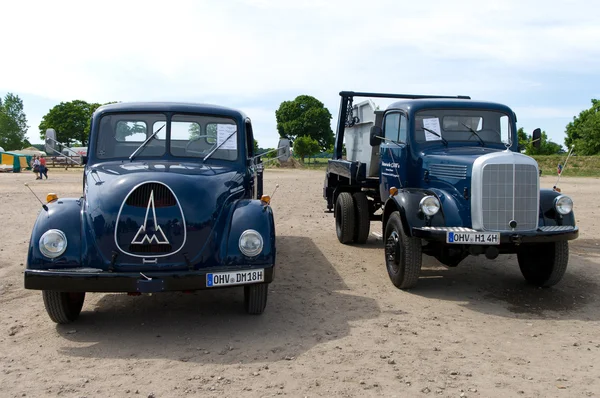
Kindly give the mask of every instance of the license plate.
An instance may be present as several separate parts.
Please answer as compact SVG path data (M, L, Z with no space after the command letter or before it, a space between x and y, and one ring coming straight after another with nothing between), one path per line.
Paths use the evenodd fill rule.
M500 245L500 233L490 233L468 232L447 232L447 243L454 244L486 245Z
M216 273L211 273L207 274L206 285L208 287L228 286L262 282L264 281L264 269L258 269L256 270L240 271Z

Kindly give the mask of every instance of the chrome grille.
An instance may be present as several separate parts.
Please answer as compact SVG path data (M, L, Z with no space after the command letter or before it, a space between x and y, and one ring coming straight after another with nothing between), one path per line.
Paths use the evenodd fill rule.
M438 164L434 164L430 166L430 176L441 178L440 177L463 179L466 179L467 175L467 165L452 165Z
M175 197L168 187L162 184L156 183L147 183L139 186L135 191L131 193L127 199L126 204L131 206L147 208L149 199L151 193L153 193L154 205L156 208L161 207L168 207L177 205Z
M514 230L518 231L535 230L538 225L538 176L536 166L528 164L488 164L483 167L482 184L482 196L483 228L487 230L503 231L512 229L508 224L513 220L517 222L517 226Z

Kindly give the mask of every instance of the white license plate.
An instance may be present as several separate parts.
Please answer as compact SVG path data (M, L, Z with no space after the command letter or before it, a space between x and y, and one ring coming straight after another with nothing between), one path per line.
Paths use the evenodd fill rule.
M447 243L454 244L486 245L500 245L500 233L491 233L469 232L447 232Z
M228 286L262 282L264 281L264 269L258 269L256 270L240 271L216 273L209 273L206 277L206 286L209 287Z

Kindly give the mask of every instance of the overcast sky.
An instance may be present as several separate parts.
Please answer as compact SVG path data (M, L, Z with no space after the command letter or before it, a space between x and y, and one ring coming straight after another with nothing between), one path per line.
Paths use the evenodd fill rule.
M0 24L3 34L0 63L0 96L12 91L24 100L31 143L40 143L38 124L49 109L60 102L81 99L89 102L128 101L188 101L214 103L244 110L253 121L255 133L261 147L274 147L277 143L275 112L281 102L305 93L324 101L336 123L340 90L449 95L464 94L473 98L507 103L517 113L518 125L529 133L537 126L548 132L551 139L563 145L565 125L582 110L591 107L590 98L600 98L600 2L588 0L504 1L376 1L288 0L154 1L106 0L102 2L21 0L0 5ZM391 101L374 100L378 105L385 106Z

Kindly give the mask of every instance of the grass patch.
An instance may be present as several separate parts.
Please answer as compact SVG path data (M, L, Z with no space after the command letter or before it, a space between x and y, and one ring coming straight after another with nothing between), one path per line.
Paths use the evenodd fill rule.
M566 169L563 172L563 176L582 177L600 177L600 156L571 156L568 161ZM559 163L563 165L566 159L566 154L564 155L556 155L534 156L533 157L538 163L539 167L542 171L542 176L557 176L557 168Z

